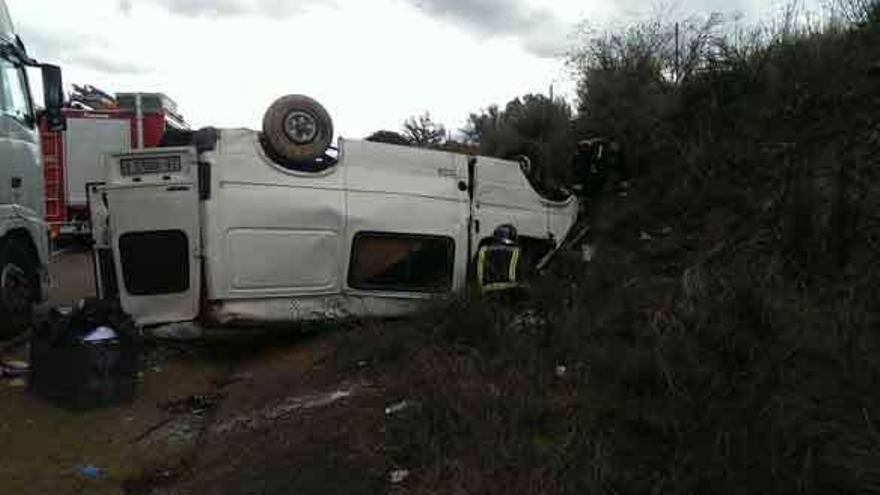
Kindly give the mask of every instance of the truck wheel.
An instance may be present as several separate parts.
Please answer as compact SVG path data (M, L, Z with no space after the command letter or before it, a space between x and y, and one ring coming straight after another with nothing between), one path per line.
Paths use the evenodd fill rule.
M31 321L33 305L39 293L39 277L36 266L26 249L16 242L5 242L0 248L0 337L11 337L26 330Z
M330 145L333 137L333 123L326 109L314 99L303 95L287 95L276 100L265 113L263 121L263 144L268 154L296 164L307 164L323 156Z

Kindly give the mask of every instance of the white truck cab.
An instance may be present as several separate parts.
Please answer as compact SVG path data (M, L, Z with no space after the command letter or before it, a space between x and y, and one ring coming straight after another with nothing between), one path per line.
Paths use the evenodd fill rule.
M337 148L328 148L332 124L314 100L298 96L285 112L270 107L262 133L245 129L203 130L195 133L194 146L161 148L111 155L106 161L106 184L90 195L99 253L97 266L104 268L100 284L108 295L117 293L124 310L145 326L198 320L205 326L237 326L359 316L397 316L417 311L438 297L465 288L477 249L499 224L514 224L522 236L528 262L533 263L565 238L577 218L578 206L574 197L555 202L537 194L517 162L340 138ZM300 146L320 141L308 159L296 156L302 149L285 150L272 142L279 127L283 138Z
M45 118L48 128L56 129L64 126L60 111L63 96L60 70L56 66L39 65L27 55L24 45L15 33L5 2L0 0L0 336L7 336L23 329L29 319L32 305L44 296L48 253L48 242L46 225L43 219L43 176L39 143L38 119ZM38 115L31 96L26 67L42 67L46 109Z

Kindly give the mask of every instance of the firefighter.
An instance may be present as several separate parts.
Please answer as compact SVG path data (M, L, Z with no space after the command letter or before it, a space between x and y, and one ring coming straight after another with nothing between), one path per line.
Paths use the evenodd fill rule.
M490 243L480 248L477 261L477 278L480 290L484 294L502 292L515 292L525 287L522 272L522 249L519 244L517 231L513 225L505 224L496 228Z
M626 181L628 177L623 162L622 150L618 140L611 138L600 137L579 141L573 161L575 176L575 190L581 200L581 204L585 208L595 204L603 190L609 173L615 173L619 175L621 181Z

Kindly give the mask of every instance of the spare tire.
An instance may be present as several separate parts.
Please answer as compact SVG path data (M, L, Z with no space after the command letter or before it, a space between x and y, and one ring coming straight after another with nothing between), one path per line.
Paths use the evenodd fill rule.
M308 164L323 156L331 144L333 136L333 124L330 115L322 105L310 97L302 95L287 95L276 100L265 113L263 121L263 145L269 155L294 164Z

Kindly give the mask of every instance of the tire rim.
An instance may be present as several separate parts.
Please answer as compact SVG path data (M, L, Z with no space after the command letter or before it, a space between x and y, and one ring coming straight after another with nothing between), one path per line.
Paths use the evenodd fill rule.
M0 297L8 310L12 313L18 315L26 313L30 309L31 295L31 287L26 272L16 265L11 263L4 266L0 275Z
M315 140L318 134L318 123L314 116L306 112L300 111L292 111L286 117L284 123L284 131L288 138L295 143L300 144L304 144L309 143Z

